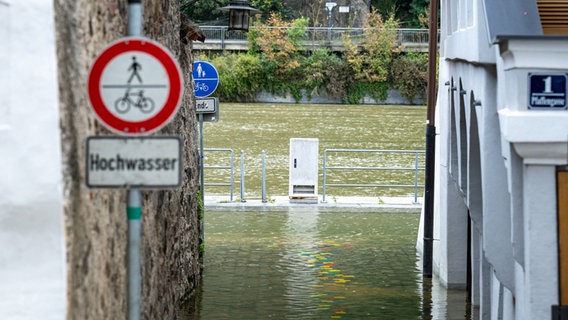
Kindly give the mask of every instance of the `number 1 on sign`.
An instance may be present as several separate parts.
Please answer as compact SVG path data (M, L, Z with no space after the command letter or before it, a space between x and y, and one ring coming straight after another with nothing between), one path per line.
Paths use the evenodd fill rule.
M544 84L545 87L543 93L552 93L552 78L553 77L549 76L541 80L545 83Z

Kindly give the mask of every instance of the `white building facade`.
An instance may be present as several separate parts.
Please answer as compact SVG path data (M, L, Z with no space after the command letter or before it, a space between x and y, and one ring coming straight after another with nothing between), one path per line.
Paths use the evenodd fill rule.
M66 265L64 227L62 170L56 56L56 49L53 1L41 0L0 0L0 318L13 320L28 319L66 319Z
M561 303L562 289L562 255L559 244L559 236L566 232L558 222L563 204L567 199L557 181L558 175L565 172L568 158L568 112L567 108L568 38L557 34L568 34L566 26L548 24L546 12L555 1L517 0L440 0L440 25L439 77L436 113L436 158L434 256L434 271L444 286L468 289L472 304L479 308L479 319L568 319L553 316ZM550 12L568 11L567 1L565 7L559 5Z

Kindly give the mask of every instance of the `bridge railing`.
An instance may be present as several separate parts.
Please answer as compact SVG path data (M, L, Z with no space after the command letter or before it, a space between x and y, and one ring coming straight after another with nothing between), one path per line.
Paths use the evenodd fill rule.
M343 35L348 35L355 39L364 36L364 28L342 28L334 27L330 28L326 27L308 27L304 39L306 41L333 41L342 40ZM247 34L242 32L228 31L227 26L199 26L205 35L207 40L247 40ZM419 29L401 28L396 30L397 37L399 44L427 44L429 36L429 29ZM275 27L262 27L265 28L277 28ZM259 27L251 27L252 30Z

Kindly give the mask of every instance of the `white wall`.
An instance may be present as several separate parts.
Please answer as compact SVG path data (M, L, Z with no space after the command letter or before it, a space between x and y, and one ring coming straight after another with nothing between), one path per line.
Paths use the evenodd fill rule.
M567 164L568 110L529 110L527 104L529 93L528 77L529 73L560 74L568 73L568 45L564 39L545 37L515 37L501 39L498 44L490 44L483 34L486 30L483 15L479 15L479 0L472 7L478 14L475 25L464 24L463 6L467 1L442 1L442 39L439 75L439 88L437 113L439 137L436 182L436 216L440 242L434 258L441 281L450 285L461 278L463 256L450 249L461 245L463 238L458 237L468 219L459 219L467 208L472 219L472 283L473 303L480 306L480 319L551 319L551 306L558 303L558 252L555 166ZM446 91L454 84L456 88L454 109ZM464 97L464 104L474 107L459 108L459 97Z
M66 310L66 273L60 143L57 86L57 74L53 2L46 0L0 0L0 213L0 319L64 319Z

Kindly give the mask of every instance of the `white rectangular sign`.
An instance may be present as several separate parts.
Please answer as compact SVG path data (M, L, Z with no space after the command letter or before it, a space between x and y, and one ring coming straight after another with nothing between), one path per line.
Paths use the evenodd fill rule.
M216 98L199 98L197 99L196 100L196 112L197 114L202 113L216 113L218 103L218 99Z
M86 163L86 174L87 186L98 188L128 188L132 187L155 188L178 187L181 183L182 155L182 146L180 137L171 136L149 137L91 137L87 138Z

